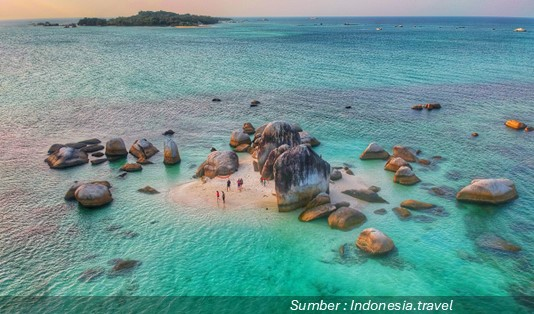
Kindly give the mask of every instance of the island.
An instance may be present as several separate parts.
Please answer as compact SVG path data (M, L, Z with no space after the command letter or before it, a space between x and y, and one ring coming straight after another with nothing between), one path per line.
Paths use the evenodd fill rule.
M140 11L137 15L128 17L119 17L110 19L96 18L84 18L79 20L78 25L83 26L160 26L183 27L196 27L204 25L216 24L222 21L227 21L231 19L225 18L198 15L184 14L179 14L171 12L161 11Z

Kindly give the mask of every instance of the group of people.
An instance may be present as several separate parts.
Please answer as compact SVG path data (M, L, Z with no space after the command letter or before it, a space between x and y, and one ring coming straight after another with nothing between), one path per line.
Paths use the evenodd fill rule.
M262 184L265 188L267 181L268 180L262 177L260 179L261 186Z
M225 202L225 195L224 191L216 191L216 192L217 201L221 200L221 197L224 204ZM244 182L242 178L241 178L237 180L237 186L239 191L241 191L243 186ZM226 183L227 191L228 192L230 191L231 185L231 181L229 178Z
M216 191L217 201L218 203L222 196L222 200L224 204L225 202L225 195L224 191Z

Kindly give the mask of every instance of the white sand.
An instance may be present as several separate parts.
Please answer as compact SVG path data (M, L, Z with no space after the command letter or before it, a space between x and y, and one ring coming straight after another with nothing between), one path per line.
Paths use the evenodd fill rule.
M240 163L239 170L228 178L217 178L203 180L199 179L180 185L171 189L170 196L173 202L185 206L196 208L212 209L216 208L227 209L256 209L260 208L277 209L274 181L267 181L265 188L260 182L260 176L259 172L254 172L252 163L253 159L251 155L247 153L238 153ZM332 203L336 203L342 201L346 201L350 203L352 207L359 208L363 207L367 203L341 193L343 190L366 188L367 186L361 179L356 176L347 175L344 170L340 170L344 177L340 180L330 183L330 194ZM216 194L217 189L219 192L224 191L226 195L225 204L222 200L217 201ZM244 184L240 192L237 188L237 179L243 178ZM231 181L231 187L229 191L226 190L226 183L229 178Z

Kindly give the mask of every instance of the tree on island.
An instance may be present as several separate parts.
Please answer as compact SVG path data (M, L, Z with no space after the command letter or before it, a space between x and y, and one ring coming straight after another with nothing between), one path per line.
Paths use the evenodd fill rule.
M231 19L207 16L186 14L179 14L171 12L161 11L140 11L137 15L128 17L119 17L107 20L98 18L87 18L81 19L78 23L78 25L85 26L198 26L204 24L215 24L221 21L229 20Z

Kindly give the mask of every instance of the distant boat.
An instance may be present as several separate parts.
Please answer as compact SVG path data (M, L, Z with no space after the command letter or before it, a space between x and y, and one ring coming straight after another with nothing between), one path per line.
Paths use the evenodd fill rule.
M402 28L403 26L404 25L399 25L401 24L397 25L394 27Z
M383 28L379 27L375 29L378 31L381 31L382 29Z
M527 30L523 28L517 28L513 31L516 32L526 32Z

